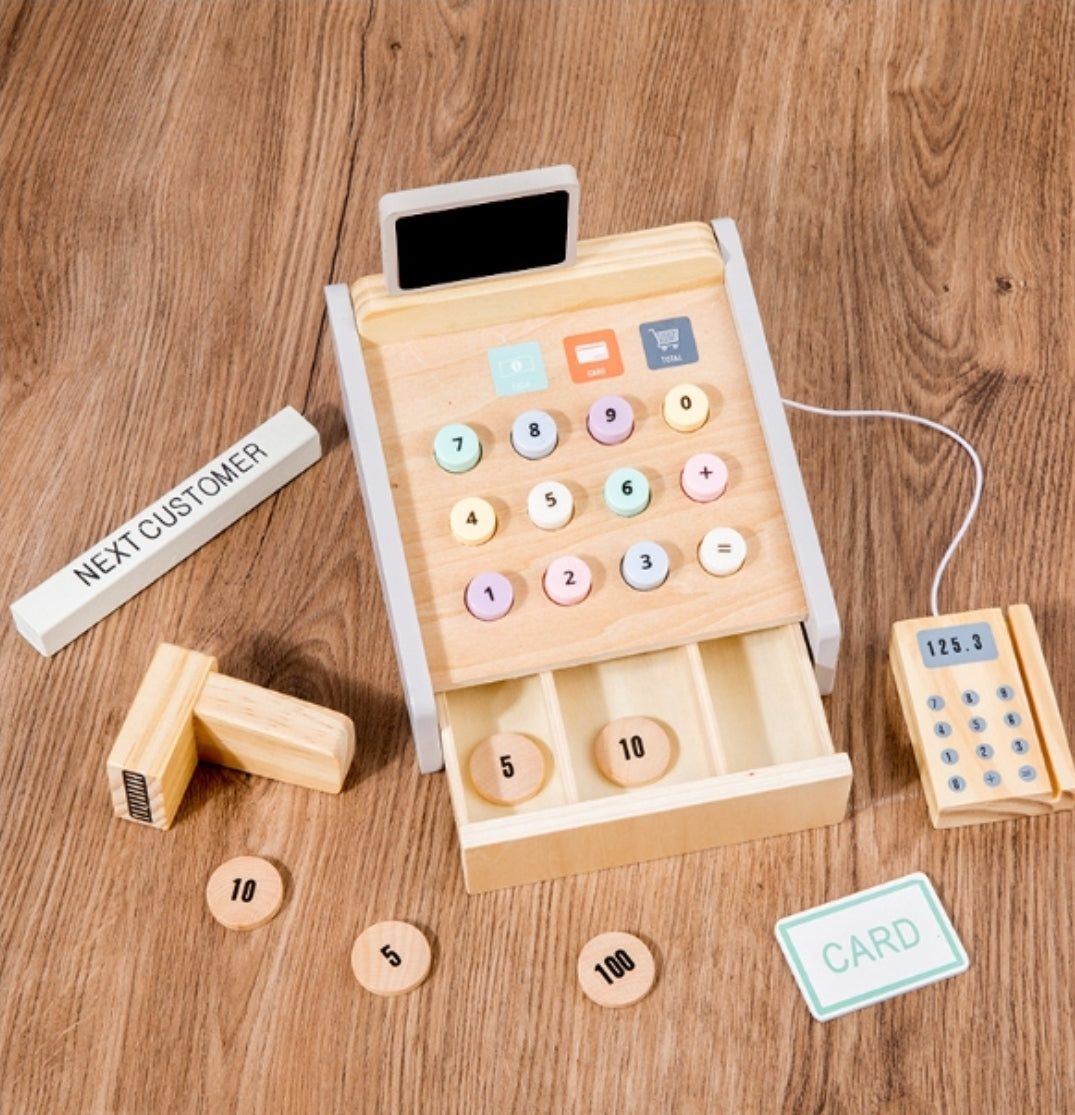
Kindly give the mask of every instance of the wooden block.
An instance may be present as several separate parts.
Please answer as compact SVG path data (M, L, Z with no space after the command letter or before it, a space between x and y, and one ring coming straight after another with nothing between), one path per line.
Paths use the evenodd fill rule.
M10 606L17 629L40 653L50 656L157 579L321 457L319 432L292 408L288 406Z
M944 828L1075 808L1075 767L1031 614L1026 605L1014 605L1006 616L997 608L899 622L893 626L890 658L933 826Z
M106 764L115 815L166 830L171 825L197 762L192 713L206 680L217 667L216 658L167 644L158 647L115 742Z
M199 760L333 794L341 791L354 755L355 735L352 720L339 712L216 673L208 676L194 707L194 735Z
M338 794L353 760L355 736L352 720L340 713L216 673L217 659L163 643L157 650L108 759L107 770L116 815L165 829L171 824L198 759L309 788Z

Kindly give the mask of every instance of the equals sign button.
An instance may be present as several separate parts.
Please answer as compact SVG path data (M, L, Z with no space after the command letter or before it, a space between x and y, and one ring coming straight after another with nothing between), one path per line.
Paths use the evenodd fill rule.
M744 538L738 531L728 527L718 527L710 530L703 539L698 549L698 559L703 568L712 575L720 577L732 575L740 570L744 563L747 555L747 547Z

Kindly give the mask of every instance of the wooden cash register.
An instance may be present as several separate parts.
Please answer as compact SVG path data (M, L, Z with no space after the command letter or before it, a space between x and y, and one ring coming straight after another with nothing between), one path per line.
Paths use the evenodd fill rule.
M730 220L679 225L575 243L578 183L568 167L388 195L381 203L385 272L325 291L347 419L422 770L445 769L458 825L466 887L477 892L835 823L845 816L852 775L847 755L835 753L820 698L831 689L841 631L736 229Z

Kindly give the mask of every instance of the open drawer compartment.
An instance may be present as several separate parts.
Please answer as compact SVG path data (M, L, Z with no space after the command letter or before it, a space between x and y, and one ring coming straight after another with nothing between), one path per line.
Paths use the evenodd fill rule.
M852 771L846 755L835 753L801 629L795 624L437 694L443 751L458 828L467 890L473 893L690 852L840 822L846 813ZM518 804L497 804L479 792L469 770L472 754L485 740L509 732L534 744L545 765L538 791ZM603 772L594 745L606 726L642 716L668 741L667 766L654 782L637 786L620 785ZM630 758L629 736L613 741Z

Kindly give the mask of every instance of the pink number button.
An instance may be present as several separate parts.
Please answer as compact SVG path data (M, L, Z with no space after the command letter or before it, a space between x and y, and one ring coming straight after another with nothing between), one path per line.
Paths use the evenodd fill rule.
M483 621L493 621L501 618L509 612L514 602L514 594L511 584L504 575L494 572L486 572L478 575L471 580L465 591L465 604L469 612L476 618Z
M725 491L728 480L728 469L722 459L712 453L702 453L689 458L681 474L680 481L682 489L689 498L696 502L710 502L720 497Z
M612 395L602 397L595 401L590 408L587 419L587 428L591 436L600 443L606 445L620 444L629 438L634 428L634 416L632 406L622 397Z
M549 599L560 606L571 606L579 604L588 596L592 586L592 574L586 562L579 558L571 556L562 556L553 560L546 570L543 581L544 590Z

